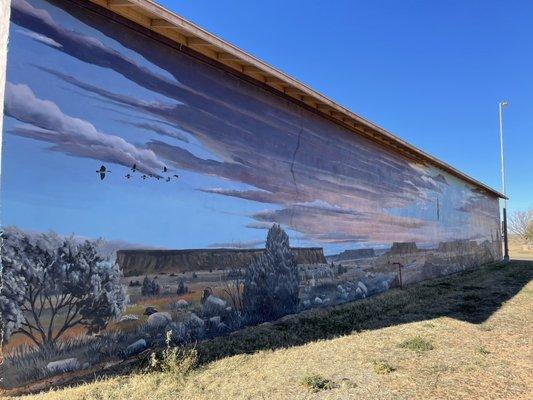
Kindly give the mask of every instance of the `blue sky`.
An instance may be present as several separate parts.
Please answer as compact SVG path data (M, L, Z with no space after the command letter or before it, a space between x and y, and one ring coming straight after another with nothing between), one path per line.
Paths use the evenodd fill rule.
M498 122L498 101L508 99L511 103L505 111L506 168L510 211L533 206L533 24L533 3L529 1L358 1L340 0L329 2L312 0L300 1L207 1L179 2L160 0L161 4L305 83L362 116L494 188L500 189Z
M13 0L6 107L2 186L2 223L34 230L125 240L155 246L182 248L232 245L257 246L264 240L266 228L276 221L288 229L293 245L327 245L327 253L362 246L388 245L393 241L439 241L459 238L488 239L499 226L493 217L496 204L450 176L382 151L355 135L284 102L238 80L159 45L98 18L76 19L77 8L61 10L42 1ZM440 10L365 8L339 3L326 19L322 4L265 7L230 4L197 2L175 11L285 71L387 129L497 189L499 185L497 106L501 89L496 89L485 64L469 65L489 53L486 43L476 44L458 30L476 10L456 10L446 25L432 16ZM505 89L512 106L506 109L511 205L528 207L532 195L523 166L531 148L531 122L527 122L527 82L520 79ZM180 174L180 181L124 180L133 161L146 171L159 173L163 164ZM112 171L102 183L94 171L103 163ZM482 27L471 36L485 37ZM439 197L441 218L435 213Z

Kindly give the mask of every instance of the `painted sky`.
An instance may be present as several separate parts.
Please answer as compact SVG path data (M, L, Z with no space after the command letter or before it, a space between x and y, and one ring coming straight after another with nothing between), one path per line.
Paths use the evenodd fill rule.
M327 253L364 246L387 245L394 241L415 241L423 245L457 238L488 239L498 230L497 203L455 178L433 168L414 164L282 99L158 43L148 41L141 35L63 1L13 0L6 94L2 200L4 225L15 224L23 228L123 240L157 246L176 248L227 246L256 246L264 240L266 228L276 221L289 229L292 245L324 246ZM143 172L161 176L163 165L181 177L170 182L123 178L134 163ZM112 172L101 182L95 171L103 162Z
M242 2L231 0L179 2L171 0L157 0L161 4L316 89L348 108L391 131L411 143L494 188L501 189L499 155L498 102L504 99L511 102L504 112L508 205L511 211L533 207L533 181L531 177L531 150L533 146L533 39L533 2L526 0L505 1L491 0L447 1L406 1L386 0L370 1L336 0L333 6L320 0L271 0Z

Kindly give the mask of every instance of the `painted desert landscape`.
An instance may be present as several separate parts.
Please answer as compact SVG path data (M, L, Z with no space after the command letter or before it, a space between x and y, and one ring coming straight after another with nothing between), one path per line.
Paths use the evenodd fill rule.
M150 348L160 348L170 341L174 345L183 345L236 331L248 325L274 321L281 317L315 307L324 307L364 298L398 286L475 267L481 258L487 262L494 259L499 243L464 241L441 243L437 249L417 249L415 243L394 243L390 249L377 251L373 249L347 250L339 254L324 256L322 248L290 248L288 236L279 225L274 225L268 232L264 249L118 250L112 258L100 256L103 240L82 242L71 237L62 238L52 233L31 235L15 228L8 228L4 234L5 250L2 257L5 283L1 297L3 314L8 320L4 341L4 363L0 368L3 378L2 385L7 388L28 384L34 381L76 371L109 367Z

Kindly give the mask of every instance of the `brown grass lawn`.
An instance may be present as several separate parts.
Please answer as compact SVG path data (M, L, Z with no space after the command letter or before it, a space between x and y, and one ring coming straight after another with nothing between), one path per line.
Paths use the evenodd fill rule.
M196 345L201 366L184 375L173 372L138 372L128 376L103 379L93 383L26 397L33 400L72 399L218 399L533 399L533 263L514 262L506 266L493 266L412 286L404 290L392 290L376 297L326 310L313 311L272 324L247 329L237 334Z
M521 242L511 236L509 240L509 253L511 258L514 259L529 260L533 261L533 250L526 250Z

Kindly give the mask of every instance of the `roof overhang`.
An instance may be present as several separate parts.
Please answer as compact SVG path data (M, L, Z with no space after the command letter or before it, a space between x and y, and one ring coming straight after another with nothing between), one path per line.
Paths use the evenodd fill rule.
M235 71L240 75L244 75L308 107L348 128L357 133L398 152L411 159L433 165L497 197L507 199L505 195L497 191L401 139L375 124L361 117L300 82L229 43L208 32L187 20L150 0L88 0L165 37Z

